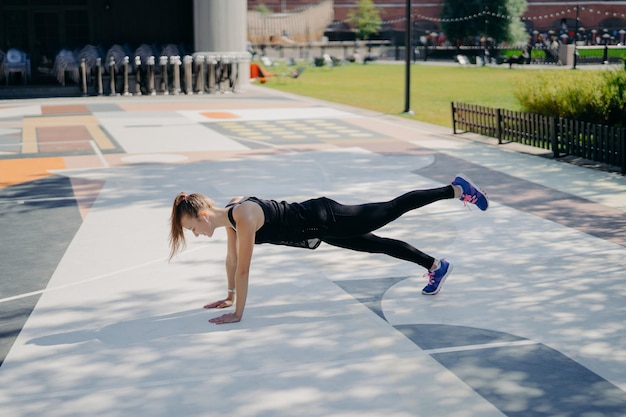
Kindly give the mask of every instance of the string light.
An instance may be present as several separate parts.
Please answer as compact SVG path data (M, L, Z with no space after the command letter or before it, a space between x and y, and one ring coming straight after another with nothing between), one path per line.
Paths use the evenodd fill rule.
M485 17L493 17L512 20L523 20L534 21L546 19L553 19L560 16L567 16L576 12L577 7L573 7L573 9L568 8L561 11L543 15L529 16L514 16L488 11L483 11L465 16L453 18L439 18L431 17L419 14L411 14L411 20L417 18L423 20L439 23L449 23L462 22ZM620 13L597 10L583 6L579 6L581 12L595 13L601 15L626 18L626 13ZM381 24L392 24L404 22L406 21L406 17L382 21ZM335 24L350 23L350 18L337 22L332 22Z

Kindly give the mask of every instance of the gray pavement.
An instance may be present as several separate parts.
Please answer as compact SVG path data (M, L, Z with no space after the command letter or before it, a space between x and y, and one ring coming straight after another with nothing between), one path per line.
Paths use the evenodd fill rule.
M0 102L0 214L2 258L0 285L0 408L6 416L206 416L226 414L240 416L626 416L626 216L626 178L618 174L585 168L526 153L526 149L452 134L449 129L251 86L245 93L231 95L72 99ZM325 195L347 204L387 199L409 190L446 184L460 171L487 190L492 204L487 212L466 209L460 201L442 201L408 214L379 233L406 240L435 257L445 257L456 266L440 295L423 297L424 270L394 259L324 246L314 251L266 245L255 246L246 314L240 323L215 327L207 320L223 312L202 310L201 306L225 295L225 234L219 233L212 239L190 239L187 250L171 263L166 262L169 209L173 197L178 191L203 192L223 204L238 194L295 201Z

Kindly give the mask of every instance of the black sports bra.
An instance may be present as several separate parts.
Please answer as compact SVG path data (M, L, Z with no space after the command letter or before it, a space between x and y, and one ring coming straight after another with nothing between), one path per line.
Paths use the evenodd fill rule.
M226 205L229 209L227 215L232 226L236 231L236 222L232 213L234 207L246 201L251 201L259 205L263 211L265 219L263 225L255 232L255 244L268 243L313 249L320 245L321 241L318 235L320 230L326 227L320 224L317 214L324 211L325 205L322 198L303 203L294 203L278 202L274 200L263 200L256 197L245 197L240 200ZM315 210L310 210L311 203L315 203ZM316 214L311 220L311 212Z
M229 221L230 221L234 229L236 230L236 222L234 219L232 212L235 206L239 205L240 204L249 199L249 197L245 197L240 200L235 202L230 203L225 206L226 208L230 207L227 214L228 214Z

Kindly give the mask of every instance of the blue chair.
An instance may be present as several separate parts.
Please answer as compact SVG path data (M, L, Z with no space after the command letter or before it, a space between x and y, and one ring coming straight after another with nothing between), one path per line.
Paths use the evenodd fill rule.
M0 51L0 80L1 82L5 75L4 64L5 59L6 55L1 49Z
M20 73L23 83L26 84L31 75L30 61L28 58L26 53L17 49L13 48L7 51L6 56L4 62L4 70L6 81L7 86L9 82L10 75L16 73Z

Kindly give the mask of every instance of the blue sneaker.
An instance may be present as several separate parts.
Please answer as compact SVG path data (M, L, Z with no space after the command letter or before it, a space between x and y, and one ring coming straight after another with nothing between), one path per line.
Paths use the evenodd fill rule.
M470 204L476 205L479 209L483 211L487 210L489 204L487 196L485 192L480 189L468 179L458 175L450 184L459 186L463 189L462 194L460 198L464 203L465 205Z
M429 295L434 295L438 293L441 289L447 277L453 268L451 264L444 259L440 259L440 267L433 271L429 271L428 273L424 274L424 276L428 276L430 282L422 289L422 294Z

